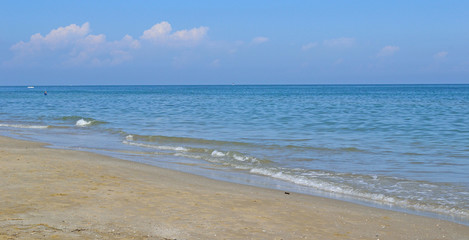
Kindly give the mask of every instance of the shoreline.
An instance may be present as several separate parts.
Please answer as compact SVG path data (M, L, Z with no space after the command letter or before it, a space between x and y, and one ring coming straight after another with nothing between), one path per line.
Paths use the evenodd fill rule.
M295 193L286 194L282 191L213 180L204 177L87 152L45 148L45 144L14 139L0 136L0 177L1 181L0 192L3 200L0 204L0 239L19 238L47 239L54 238L80 239L113 238L159 239L332 239L469 239L469 226L443 220L365 206L343 201Z
M399 212L426 217L434 218L448 221L464 225L469 227L469 222L467 218L450 214L445 214L441 212L428 211L404 207L397 204L378 202L362 198L356 198L344 194L327 192L319 189L313 189L287 181L269 177L264 175L250 174L212 168L207 168L199 167L194 170L194 164L168 161L164 157L155 162L141 159L131 155L127 155L118 151L116 152L104 149L98 150L90 148L76 149L64 145L62 146L52 142L43 142L39 139L29 138L21 134L18 135L12 134L11 135L3 133L0 136L20 140L32 142L38 142L44 144L46 148L51 149L71 150L87 152L127 161L134 162L155 167L207 178L217 181L227 182L237 184L251 186L259 188L293 192L306 195L338 200L369 207Z

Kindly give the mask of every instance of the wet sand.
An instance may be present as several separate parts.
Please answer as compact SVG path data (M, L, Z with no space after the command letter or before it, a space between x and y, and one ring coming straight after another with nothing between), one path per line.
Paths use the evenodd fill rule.
M43 144L0 137L0 239L459 239L469 239L469 227L447 221L373 208L336 200L285 192L211 180L206 178L85 152L44 148Z

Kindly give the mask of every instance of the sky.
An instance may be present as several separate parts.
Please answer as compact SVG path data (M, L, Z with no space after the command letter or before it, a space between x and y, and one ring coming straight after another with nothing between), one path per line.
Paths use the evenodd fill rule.
M123 1L119 0L105 1L0 0L0 85L117 85L242 84L411 84L456 83L469 84L469 1L325 1L305 0L211 1L207 0L191 1L174 0L170 1L155 1L145 0Z

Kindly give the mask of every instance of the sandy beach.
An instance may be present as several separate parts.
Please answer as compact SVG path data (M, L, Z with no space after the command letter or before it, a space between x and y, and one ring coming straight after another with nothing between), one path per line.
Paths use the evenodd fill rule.
M241 185L211 180L206 178L85 152L44 148L43 144L0 137L0 239L459 239L469 239L469 227L447 221L373 208L336 200Z

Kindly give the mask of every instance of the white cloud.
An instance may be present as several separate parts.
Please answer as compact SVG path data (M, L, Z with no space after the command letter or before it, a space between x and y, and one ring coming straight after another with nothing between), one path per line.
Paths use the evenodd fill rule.
M144 31L142 36L139 37L143 40L146 40L156 44L163 45L173 45L177 46L184 45L193 45L198 43L206 37L209 28L202 26L197 28L193 28L188 30L182 30L172 33L172 26L166 21L156 24L149 29Z
M355 39L353 38L342 37L342 38L331 39L325 40L323 42L324 45L330 47L352 47L355 43Z
M81 65L90 66L100 66L121 64L132 59L134 54L134 50L141 48L144 42L148 42L166 46L194 46L202 41L206 36L208 31L208 27L200 27L189 29L185 29L173 32L171 25L167 22L163 22L156 24L149 29L144 31L138 40L126 34L122 39L114 41L108 41L104 34L92 35L90 28L90 24L87 22L81 25L72 24L64 27L60 27L53 29L48 33L43 36L39 33L33 34L27 42L22 41L15 44L10 48L14 55L14 58L4 64L9 65L24 65L37 64L35 65L47 64L52 66L56 65L75 66Z
M195 28L188 30L181 30L176 32L172 35L173 39L181 41L199 41L205 37L208 31L208 27L198 27L200 28Z
M256 37L252 39L251 44L255 44L255 45L264 43L270 40L268 39L270 38L260 36L258 37Z
M82 65L97 66L118 64L129 60L132 58L129 51L140 47L139 41L134 39L128 35L117 41L107 41L105 34L94 35L90 34L90 24L87 22L80 26L73 24L67 26L54 29L44 36L39 33L32 35L29 41L25 42L22 41L10 47L14 54L14 58L8 64L28 64L28 62L43 62L40 60L45 58L56 62L49 62L46 64L57 65Z
M24 42L22 41L12 46L11 50L27 54L36 52L44 49L55 50L59 49L64 48L74 43L79 40L84 38L88 35L90 30L88 21L81 26L74 24L64 27L60 27L51 31L45 36L43 36L39 33L32 35L29 42Z
M156 24L149 29L144 31L142 36L140 38L142 39L155 41L159 41L166 40L169 34L172 30L172 29L171 25L167 22L164 22L166 21Z
M440 60L446 59L446 57L448 54L448 52L447 51L443 51L436 53L433 57L435 58L433 59Z
M127 35L120 40L109 42L111 41L106 41L104 34L98 35L90 35L83 39L77 42L73 49L69 54L69 59L65 62L70 65L91 65L95 66L112 65L117 65L132 59L131 51L140 48L140 42Z
M400 50L401 49L397 46L385 46L378 52L377 56L382 57L391 56L395 54L396 52Z
M311 42L302 46L302 50L305 51L310 50L310 49L315 47L319 44L316 42Z

